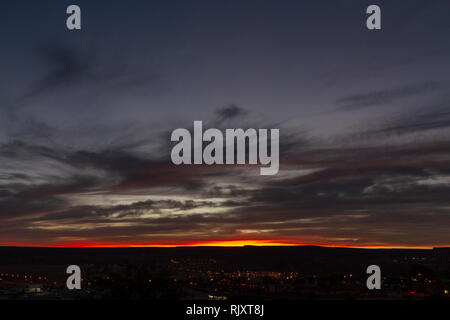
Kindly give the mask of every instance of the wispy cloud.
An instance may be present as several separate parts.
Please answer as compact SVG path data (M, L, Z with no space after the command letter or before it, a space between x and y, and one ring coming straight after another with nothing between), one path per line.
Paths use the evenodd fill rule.
M338 108L340 110L349 111L392 103L399 100L429 93L435 91L440 87L439 83L433 82L427 82L425 83L417 84L383 90L378 90L371 92L343 97L337 100Z

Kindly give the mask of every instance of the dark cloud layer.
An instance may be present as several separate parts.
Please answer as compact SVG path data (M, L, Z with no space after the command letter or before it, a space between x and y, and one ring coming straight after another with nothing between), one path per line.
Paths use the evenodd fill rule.
M358 94L341 98L336 102L340 105L339 110L351 111L361 108L373 107L394 102L398 100L422 95L426 93L431 92L439 88L439 83L424 83L418 84L384 90L375 91L363 94Z
M224 172L236 169L198 166L195 170L174 167L169 163L154 164L130 155L118 157L113 154L74 154L63 157L47 152L45 156L67 165L88 168L100 168L104 171L98 178L74 174L60 184L49 181L37 186L26 183L3 185L0 195L0 207L2 226L2 242L6 243L11 236L25 234L39 243L51 241L59 243L67 239L88 239L92 241L114 242L122 237L133 242L208 241L214 231L214 240L229 240L239 238L278 239L324 243L342 238L352 245L385 244L408 245L444 245L448 240L445 231L450 222L448 194L450 190L450 165L441 152L433 153L430 145L425 156L411 157L412 152L420 155L421 147L417 145L414 149L389 153L377 147L359 153L358 159L353 159L351 151L334 150L300 152L290 157L286 171L297 167L294 163L302 164L302 168L317 168L313 172L258 182L257 187L248 188L245 171L234 171L234 178L227 184L223 184ZM150 198L159 194L158 188L168 188L162 199L136 201L130 200L125 204L114 205L102 203L102 196L120 193L131 199L135 196L146 195ZM100 192L100 203L87 205L70 203L70 195L83 194L87 192ZM106 186L101 175L120 177ZM13 178L31 182L32 178L23 174ZM316 154L314 161L304 162L309 152ZM175 200L187 195L192 199ZM410 238L412 229L416 237ZM36 153L40 148L30 148Z

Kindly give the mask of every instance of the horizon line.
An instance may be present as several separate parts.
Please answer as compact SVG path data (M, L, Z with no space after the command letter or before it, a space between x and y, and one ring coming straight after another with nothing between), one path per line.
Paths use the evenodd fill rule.
M315 247L334 248L363 249L392 249L431 250L437 248L450 248L450 245L418 245L420 246L373 243L369 243L365 245L339 244L327 243L305 243L285 242L269 240L239 239L241 240L211 241L206 241L179 243L158 244L138 243L122 243L100 242L70 242L59 244L36 244L12 242L10 243L0 243L0 247L35 248L174 248L217 247L239 248L240 247L302 247L311 246Z

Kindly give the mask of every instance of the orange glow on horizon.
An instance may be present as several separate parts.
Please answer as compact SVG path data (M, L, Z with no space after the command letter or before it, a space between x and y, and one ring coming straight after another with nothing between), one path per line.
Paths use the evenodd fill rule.
M435 246L431 245L415 246L388 244L370 243L363 245L355 245L351 243L307 243L273 240L247 239L240 239L238 240L210 241L204 241L177 243L126 243L96 242L89 241L81 242L70 242L59 244L40 244L18 243L0 243L0 246L5 247L36 247L59 248L124 248L153 247L157 248L184 247L223 247L266 246L313 246L324 247L347 248L376 249L433 249L433 247L450 247L450 245L443 245Z

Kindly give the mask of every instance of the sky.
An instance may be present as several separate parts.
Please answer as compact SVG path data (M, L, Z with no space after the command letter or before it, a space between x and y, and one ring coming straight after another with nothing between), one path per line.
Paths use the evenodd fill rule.
M358 247L433 247L450 245L450 7L449 1L276 1L272 0L120 1L5 1L0 2L0 245L59 246L154 246L181 245L304 244ZM259 176L259 165L174 165L170 159L170 133L177 128L192 128L194 119L203 121L204 128L280 128L280 172L272 176ZM66 7L72 3L81 6L82 30L69 32L66 27ZM366 8L372 4L380 5L382 30L366 29Z

